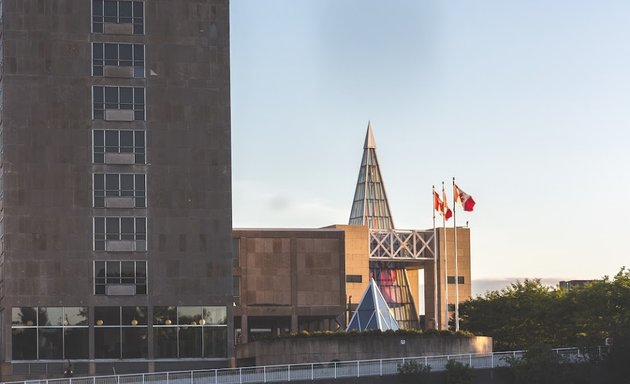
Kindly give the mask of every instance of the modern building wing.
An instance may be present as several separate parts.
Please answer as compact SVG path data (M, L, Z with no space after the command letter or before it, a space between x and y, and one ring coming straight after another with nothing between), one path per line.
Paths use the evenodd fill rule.
M1 371L3 378L43 373L60 374L70 360L76 374L89 374L227 366L232 354L231 197L229 63L229 5L227 0L49 0L0 1L0 41L2 53L0 147L0 239Z
M390 310L374 279L371 279L366 290L353 315L345 331L354 331L379 330L383 331L392 330L399 330L398 324Z
M237 344L247 343L258 338L308 331L338 330L346 328L373 278L388 308L385 312L390 313L400 328L433 328L446 329L448 320L453 314L456 300L463 301L470 297L470 229L457 227L458 243L458 276L455 278L454 247L454 228L404 230L391 228L371 228L366 224L377 220L360 217L360 224L336 225L313 229L235 229L233 233L235 254L234 265L234 312ZM369 124L364 147L364 153L353 208L365 213L363 202L368 200L363 191L380 189L387 217L391 219L376 156L374 136ZM419 316L418 311L424 306L424 316ZM424 277L424 290L420 284L420 276ZM380 176L366 178L368 174Z

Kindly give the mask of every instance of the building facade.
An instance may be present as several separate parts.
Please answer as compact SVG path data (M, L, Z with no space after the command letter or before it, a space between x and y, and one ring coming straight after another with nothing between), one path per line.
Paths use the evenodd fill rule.
M416 230L401 230L395 229L376 152L376 146L371 126L368 124L360 170L348 225L336 225L315 229L237 229L233 230L234 246L234 292L236 344L245 344L259 337L271 337L303 331L333 331L345 328L371 279L375 280L400 328L455 329L455 305L471 298L471 270L470 229L465 227Z
M229 57L229 0L5 0L0 2L2 59L0 147L0 306L2 378L61 372L70 361L76 374L91 374L226 366L232 354L232 273Z

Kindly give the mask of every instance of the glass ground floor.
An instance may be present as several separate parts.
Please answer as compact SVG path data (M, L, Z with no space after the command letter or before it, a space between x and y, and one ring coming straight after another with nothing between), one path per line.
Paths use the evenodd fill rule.
M63 360L174 359L226 359L228 351L228 331L227 310L226 306L157 306L153 307L133 306L105 306L101 307L11 307L11 361Z

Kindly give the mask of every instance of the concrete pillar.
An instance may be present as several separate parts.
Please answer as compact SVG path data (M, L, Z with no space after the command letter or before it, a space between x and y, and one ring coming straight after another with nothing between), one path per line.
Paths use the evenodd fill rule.
M292 314L291 317L291 333L297 333L298 331L298 317L296 314Z
M241 343L244 344L248 342L249 331L248 326L248 316L244 314L241 317Z

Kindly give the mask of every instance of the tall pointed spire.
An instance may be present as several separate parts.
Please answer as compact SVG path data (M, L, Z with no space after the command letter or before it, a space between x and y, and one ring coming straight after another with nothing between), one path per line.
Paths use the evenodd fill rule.
M368 122L363 155L349 221L350 225L366 225L370 228L375 229L394 229L393 219L391 215L376 153L376 147L371 125L371 122Z
M373 134L371 125L371 121L368 121L368 126L365 140L364 149L372 148L375 149L376 147L375 140Z

